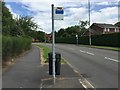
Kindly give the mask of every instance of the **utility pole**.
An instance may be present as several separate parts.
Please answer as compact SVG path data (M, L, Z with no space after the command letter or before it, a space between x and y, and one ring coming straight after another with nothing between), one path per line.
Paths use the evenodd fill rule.
M55 41L54 28L54 4L50 5L52 6L52 57L53 63L52 61L53 65L53 81L55 85Z
M88 27L89 31L89 45L91 45L91 37L90 24L90 0L88 0L88 7L89 19L89 29Z

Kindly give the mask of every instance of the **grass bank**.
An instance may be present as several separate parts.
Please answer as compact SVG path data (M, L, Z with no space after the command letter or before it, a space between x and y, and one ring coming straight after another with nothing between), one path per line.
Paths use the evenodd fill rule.
M52 49L42 45L38 44L35 45L37 46L44 51L43 52L44 63L48 63L48 53L52 52ZM62 57L61 59L61 64L65 64L66 63L64 59Z

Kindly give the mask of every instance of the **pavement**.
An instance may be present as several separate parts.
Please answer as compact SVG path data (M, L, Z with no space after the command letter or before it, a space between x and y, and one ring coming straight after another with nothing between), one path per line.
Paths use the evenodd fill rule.
M82 90L86 90L80 82L82 80L81 76L77 73L67 64L62 64L61 67L61 71L60 75L56 76L56 82L57 83L53 84L53 80L52 75L49 75L49 71L48 64L44 64L44 65L40 63L40 51L38 47L33 46L31 50L27 52L27 53L16 59L16 62L7 69L2 73L2 86L3 90L7 90L4 88L38 88L40 90L44 90L46 88L58 88L60 90L62 87L62 90L66 89L67 90L70 88L74 88L75 90L77 89Z

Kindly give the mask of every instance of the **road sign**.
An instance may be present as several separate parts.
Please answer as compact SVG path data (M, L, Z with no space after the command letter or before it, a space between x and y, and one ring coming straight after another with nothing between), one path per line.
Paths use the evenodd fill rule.
M54 20L63 20L63 18L64 14L63 16L64 12L63 7L54 7Z
M78 37L78 35L75 36Z

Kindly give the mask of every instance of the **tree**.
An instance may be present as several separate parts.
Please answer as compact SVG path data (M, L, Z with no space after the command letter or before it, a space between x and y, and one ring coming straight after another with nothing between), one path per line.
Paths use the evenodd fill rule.
M88 21L80 21L79 25L80 24L79 26L77 25L65 28L66 29L61 28L61 29L57 31L59 32L56 32L56 37L67 37L76 36L76 34L80 36L87 30L86 27L88 25Z
M120 22L118 22L114 24L117 26L120 27Z
M13 23L12 14L10 13L8 8L6 7L4 2L2 2L2 31L3 35L10 35L11 31L13 29L13 25L12 27Z
M45 34L43 34L45 33L41 31L37 31L38 28L41 29L33 20L33 18L29 16L21 16L18 18L13 19L12 14L10 13L8 8L6 7L4 2L2 2L2 26L3 24L2 31L3 35L18 36L22 36L20 37L25 36L29 36L40 41L44 41Z
M32 17L27 16L23 17L21 16L20 18L15 20L16 21L16 25L17 25L20 32L21 33L24 35L30 35L32 31L32 30L36 30L38 28L37 24L33 22Z
M62 37L63 33L64 34L65 31L62 27L58 32L57 31L55 35L58 37Z
M88 21L79 21L79 23L80 35L81 35L87 30L86 27L89 23Z

